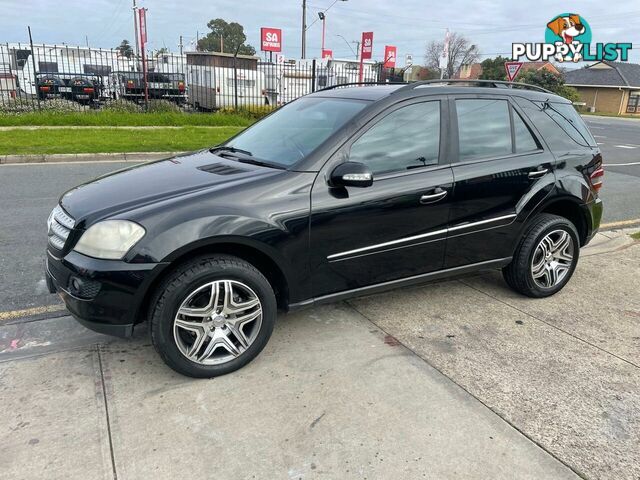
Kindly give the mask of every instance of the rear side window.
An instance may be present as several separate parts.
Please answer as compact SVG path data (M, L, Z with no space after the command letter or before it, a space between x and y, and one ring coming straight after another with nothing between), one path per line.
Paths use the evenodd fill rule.
M459 142L459 157L460 161L502 156L512 154L511 125L508 101L499 99L460 99L456 101Z
M535 138L523 120L518 113L514 111L513 114L515 141L515 147L516 153L524 153L534 151L540 148Z

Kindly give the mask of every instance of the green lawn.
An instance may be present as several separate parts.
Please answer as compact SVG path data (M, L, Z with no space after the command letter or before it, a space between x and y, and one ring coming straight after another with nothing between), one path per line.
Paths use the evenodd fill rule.
M640 232L636 232L632 234L631 233L631 237L636 240L640 240Z
M135 113L104 111L93 111L69 113L44 112L38 112L15 114L0 114L0 126L148 126L248 126L255 121L255 117L248 114L222 113L187 113L177 112L155 113Z
M183 128L133 129L122 128L56 129L16 130L0 131L0 155L52 154L57 153L108 153L141 152L184 151L194 150L218 144L242 130L244 127L234 126L213 128L188 126Z

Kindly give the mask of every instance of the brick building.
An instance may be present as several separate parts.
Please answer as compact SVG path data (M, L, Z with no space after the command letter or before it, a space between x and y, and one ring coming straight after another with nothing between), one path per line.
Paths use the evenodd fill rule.
M577 89L583 102L589 110L596 113L640 115L640 65L626 62L612 62L604 61L595 63L584 68L567 71L565 75L566 84Z

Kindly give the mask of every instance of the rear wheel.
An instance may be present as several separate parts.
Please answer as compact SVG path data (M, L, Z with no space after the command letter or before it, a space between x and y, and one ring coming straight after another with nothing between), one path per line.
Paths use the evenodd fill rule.
M503 275L509 286L520 293L531 297L538 298L553 295L564 287L572 276L577 264L579 255L579 240L577 231L574 225L566 218L549 214L541 214L534 218L517 248L511 263L503 269Z
M181 266L158 289L152 310L151 323L151 335L154 346L165 362L177 372L194 377L213 377L232 372L244 366L259 354L266 344L273 330L277 310L274 292L266 278L252 265L239 258L223 255L198 258Z

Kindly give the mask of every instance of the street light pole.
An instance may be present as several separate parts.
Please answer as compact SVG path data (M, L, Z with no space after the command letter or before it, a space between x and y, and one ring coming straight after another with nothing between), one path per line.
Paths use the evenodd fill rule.
M140 54L138 31L138 17L136 1L137 0L133 0L133 12L134 26L134 30L136 53L136 59Z
M306 0L302 0L302 45L301 58L304 59L306 58L306 32L307 28L306 21L306 7L307 5Z
M326 16L324 12L319 12L318 15L320 19L322 22L322 35L321 54L321 58L325 57L324 56L325 48L325 43L326 23Z

